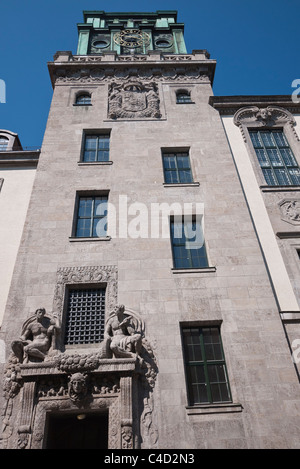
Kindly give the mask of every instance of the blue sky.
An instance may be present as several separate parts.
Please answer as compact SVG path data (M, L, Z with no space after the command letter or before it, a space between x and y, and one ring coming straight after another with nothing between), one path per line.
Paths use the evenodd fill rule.
M98 0L11 0L2 2L1 11L0 46L1 55L0 64L0 79L6 82L6 103L0 103L0 128L11 130L18 133L23 146L41 146L52 96L52 90L47 65L57 50L70 50L76 54L77 42L77 23L82 22L82 10L128 11L178 10L178 21L185 23L185 37L188 53L195 49L208 49L212 59L218 60L213 91L215 95L292 94L292 81L300 78L299 56L300 0L188 0L180 1L176 0L146 1L129 0L102 2Z

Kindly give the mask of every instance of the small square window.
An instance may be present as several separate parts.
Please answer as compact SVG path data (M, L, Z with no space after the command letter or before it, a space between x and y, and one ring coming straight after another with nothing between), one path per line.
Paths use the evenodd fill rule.
M76 105L82 105L82 106L86 105L90 105L91 103L91 95L88 93L82 93L78 95L77 94L76 101Z
M190 93L187 91L180 91L176 93L176 103L179 104L184 104L193 102L191 100L191 98Z

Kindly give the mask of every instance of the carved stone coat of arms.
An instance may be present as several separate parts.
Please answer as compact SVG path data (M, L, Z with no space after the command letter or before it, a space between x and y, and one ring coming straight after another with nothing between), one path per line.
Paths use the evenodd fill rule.
M109 88L108 103L108 117L112 119L122 118L126 119L137 118L161 118L160 107L160 103L157 84L153 82L145 84L135 80L130 80L129 82L120 84L115 82L111 83Z

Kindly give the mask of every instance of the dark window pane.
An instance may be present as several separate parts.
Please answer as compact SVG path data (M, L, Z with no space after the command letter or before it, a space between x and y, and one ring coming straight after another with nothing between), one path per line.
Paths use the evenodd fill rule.
M179 173L180 178L180 182L183 183L188 183L192 182L192 178L190 170L181 170Z
M79 203L79 209L78 216L81 217L91 217L92 214L93 200L92 198L80 198Z
M275 169L274 171L279 185L290 185L290 181L287 170L283 169Z
M76 236L79 237L90 237L91 225L91 223L90 219L78 219L76 232Z
M300 170L298 169L289 169L289 174L293 185L300 185Z

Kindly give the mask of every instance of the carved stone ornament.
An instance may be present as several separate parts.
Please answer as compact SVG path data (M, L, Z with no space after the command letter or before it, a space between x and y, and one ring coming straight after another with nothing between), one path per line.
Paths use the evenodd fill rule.
M152 448L156 446L158 435L157 427L155 423L153 393L158 370L152 348L145 336L145 325L139 314L123 305L118 305L113 307L106 321L104 340L99 344L93 347L90 353L72 353L60 350L57 346L56 337L60 330L59 314L51 315L41 308L23 324L21 337L12 343L12 351L6 365L4 381L5 406L3 416L2 444L4 448L30 448L37 449L43 447L43 438L47 412L72 412L97 411L110 407L109 418L109 448ZM60 270L58 275L61 285L73 280L76 284L81 281L94 281L109 277L115 279L116 270L112 267L105 269L101 268L65 269ZM55 304L59 307L62 300L57 294Z
M285 199L279 203L279 205L282 217L282 220L294 225L300 225L300 199L296 199L290 200Z
M90 66L90 68L77 70L75 69L56 71L55 83L56 85L68 83L81 84L93 84L105 82L110 82L114 80L125 82L132 78L145 82L155 80L155 82L162 81L198 82L211 83L206 66L199 66L191 64L187 67L183 65L174 67L170 61L167 67L165 63L163 66L156 65L155 68L153 66L141 67L137 66L133 68L124 66L120 67L114 67L114 66L102 68ZM123 57L124 61L124 65L126 65L126 61L131 62L139 57L127 55ZM101 58L93 57L91 65ZM179 62L181 57L174 56ZM146 60L146 57L141 56L141 59ZM82 58L85 62L87 58Z
M87 395L88 388L87 387L87 376L86 374L78 373L74 373L70 378L68 388L68 393L70 398L74 401L80 401L84 400Z
M112 119L122 118L126 119L131 118L161 118L160 107L160 100L156 83L152 82L145 84L133 78L125 83L118 83L114 82L110 84L108 96L108 117Z
M294 128L296 124L296 122L293 116L290 112L285 109L279 107L273 106L269 106L265 108L260 108L256 106L251 106L247 107L244 107L240 109L235 113L234 118L234 124L238 126L242 133L244 141L247 141L245 130L245 128L249 127L254 128L271 127L281 125L286 125L286 124L290 126L297 140L299 141L299 138Z
M55 339L60 330L60 322L56 314L50 315L46 315L46 310L43 308L39 308L23 325L23 326L20 338L12 342L12 349L20 363L37 362L43 361L46 357L51 349L55 349Z

